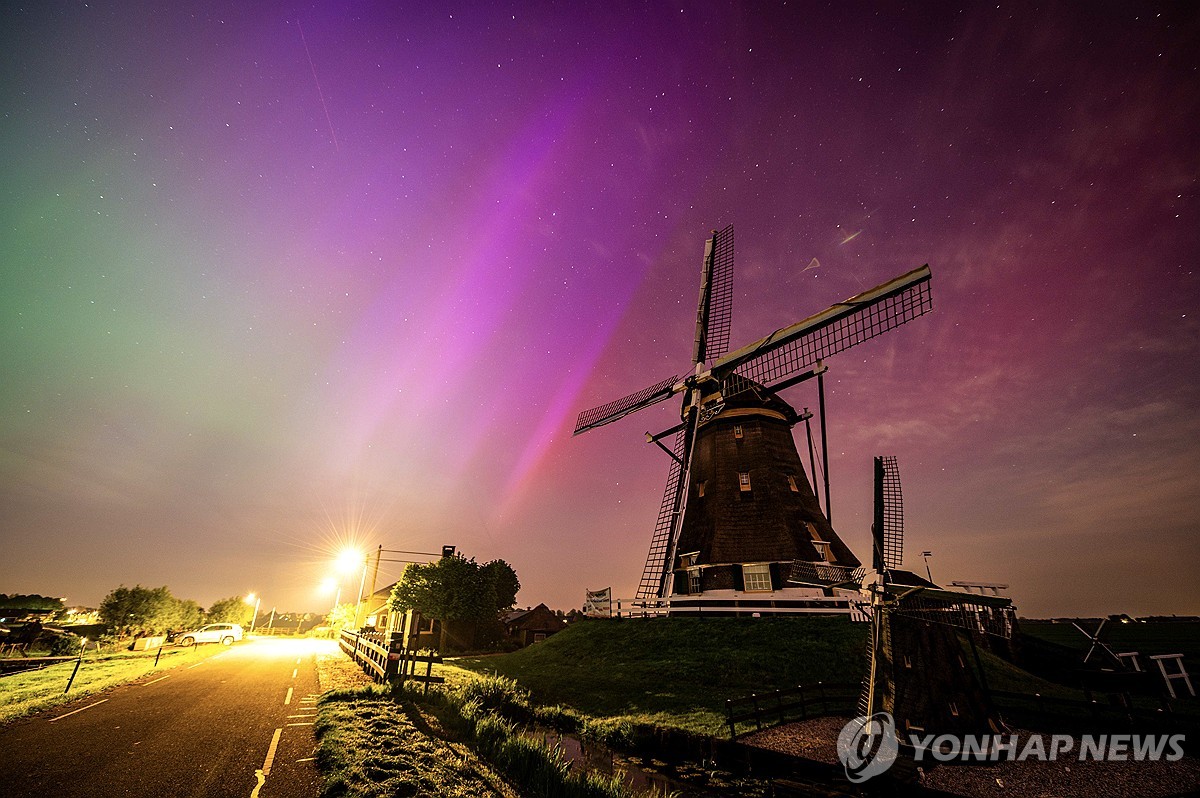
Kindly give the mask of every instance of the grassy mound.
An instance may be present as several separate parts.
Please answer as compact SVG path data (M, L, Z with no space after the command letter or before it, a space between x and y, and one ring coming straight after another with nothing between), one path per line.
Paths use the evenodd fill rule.
M678 727L706 734L721 734L724 728L724 700L773 689L826 682L857 682L865 669L864 650L868 626L842 617L797 617L793 618L667 618L648 620L596 620L578 623L536 645L506 655L456 659L453 664L479 673L492 672L515 679L541 704L563 704L592 717L627 716L631 721Z

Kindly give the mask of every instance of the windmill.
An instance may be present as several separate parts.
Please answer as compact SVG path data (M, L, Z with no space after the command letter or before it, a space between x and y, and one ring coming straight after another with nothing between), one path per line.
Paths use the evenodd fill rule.
M875 457L874 466L873 568L861 575L861 592L871 605L871 633L868 644L869 667L859 702L859 710L868 719L881 710L891 713L898 729L915 731L979 733L998 732L998 722L982 685L959 642L958 631L989 634L1008 639L1012 635L1014 610L1008 598L944 590L917 575L899 568L903 552L903 500L896 457ZM976 668L980 667L973 639L969 637Z
M584 433L676 396L682 396L681 424L647 438L672 456L668 478L636 598L645 601L701 594L739 596L785 589L792 562L852 569L860 564L830 526L828 478L823 512L797 451L790 429L811 414L798 414L778 393L816 376L820 393L823 449L825 453L823 360L929 312L932 306L929 267L925 265L736 350L728 352L731 322L734 238L732 225L712 234L705 244L691 372L666 378L642 390L580 414L573 434ZM661 441L673 434L670 448ZM815 595L833 595L819 587Z

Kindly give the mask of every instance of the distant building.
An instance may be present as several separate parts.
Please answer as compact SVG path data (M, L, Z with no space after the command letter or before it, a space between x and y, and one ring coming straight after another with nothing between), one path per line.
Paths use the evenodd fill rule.
M532 608L513 610L502 616L508 638L516 642L522 647L538 642L563 629L567 624L566 619L552 611L544 603Z

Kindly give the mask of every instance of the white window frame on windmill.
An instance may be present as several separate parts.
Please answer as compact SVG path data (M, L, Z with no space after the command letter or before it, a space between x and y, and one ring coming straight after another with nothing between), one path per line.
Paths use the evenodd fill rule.
M820 562L830 562L831 551L829 542L815 539L811 541L811 542Z
M743 439L744 435L744 429L742 424L734 424L733 431L735 439Z
M773 588L770 571L770 563L744 563L742 566L743 590L748 593L753 592L761 593L768 592L773 592ZM765 577L765 586L764 588L762 578Z
M739 487L741 492L747 492L751 491L750 473L748 472L739 472Z
M688 595L698 595L702 594L701 567L691 567L687 569L688 585Z

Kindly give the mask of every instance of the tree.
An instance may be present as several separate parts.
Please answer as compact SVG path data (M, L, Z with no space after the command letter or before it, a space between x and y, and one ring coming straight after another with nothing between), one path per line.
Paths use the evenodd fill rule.
M0 594L0 609L7 610L13 609L20 610L52 610L58 613L64 609L63 601L58 598L44 596L37 594Z
M242 597L234 596L215 601L208 611L208 621L215 623L235 623L245 625L249 624L254 611L254 607L246 603Z
M326 617L326 622L328 626L335 630L349 629L353 627L356 618L357 610L357 605L352 603L337 604Z
M169 629L177 611L177 601L166 586L151 589L136 585L131 589L122 585L108 594L101 603L99 609L101 620L119 635L137 634L151 634Z
M511 565L500 559L481 565L455 554L426 565L410 565L394 589L388 606L397 611L415 610L425 617L440 621L442 637L440 647L464 650L492 647L502 639L504 630L500 618L501 613L511 609L521 585Z
M481 565L456 554L426 565L410 565L394 588L389 604L393 609L401 611L412 609L427 617L447 621L493 621L513 606L520 585L518 577L510 565L501 559Z
M180 630L194 628L202 624L205 619L204 609L195 601L190 599L173 599L173 605L169 611L167 629Z

